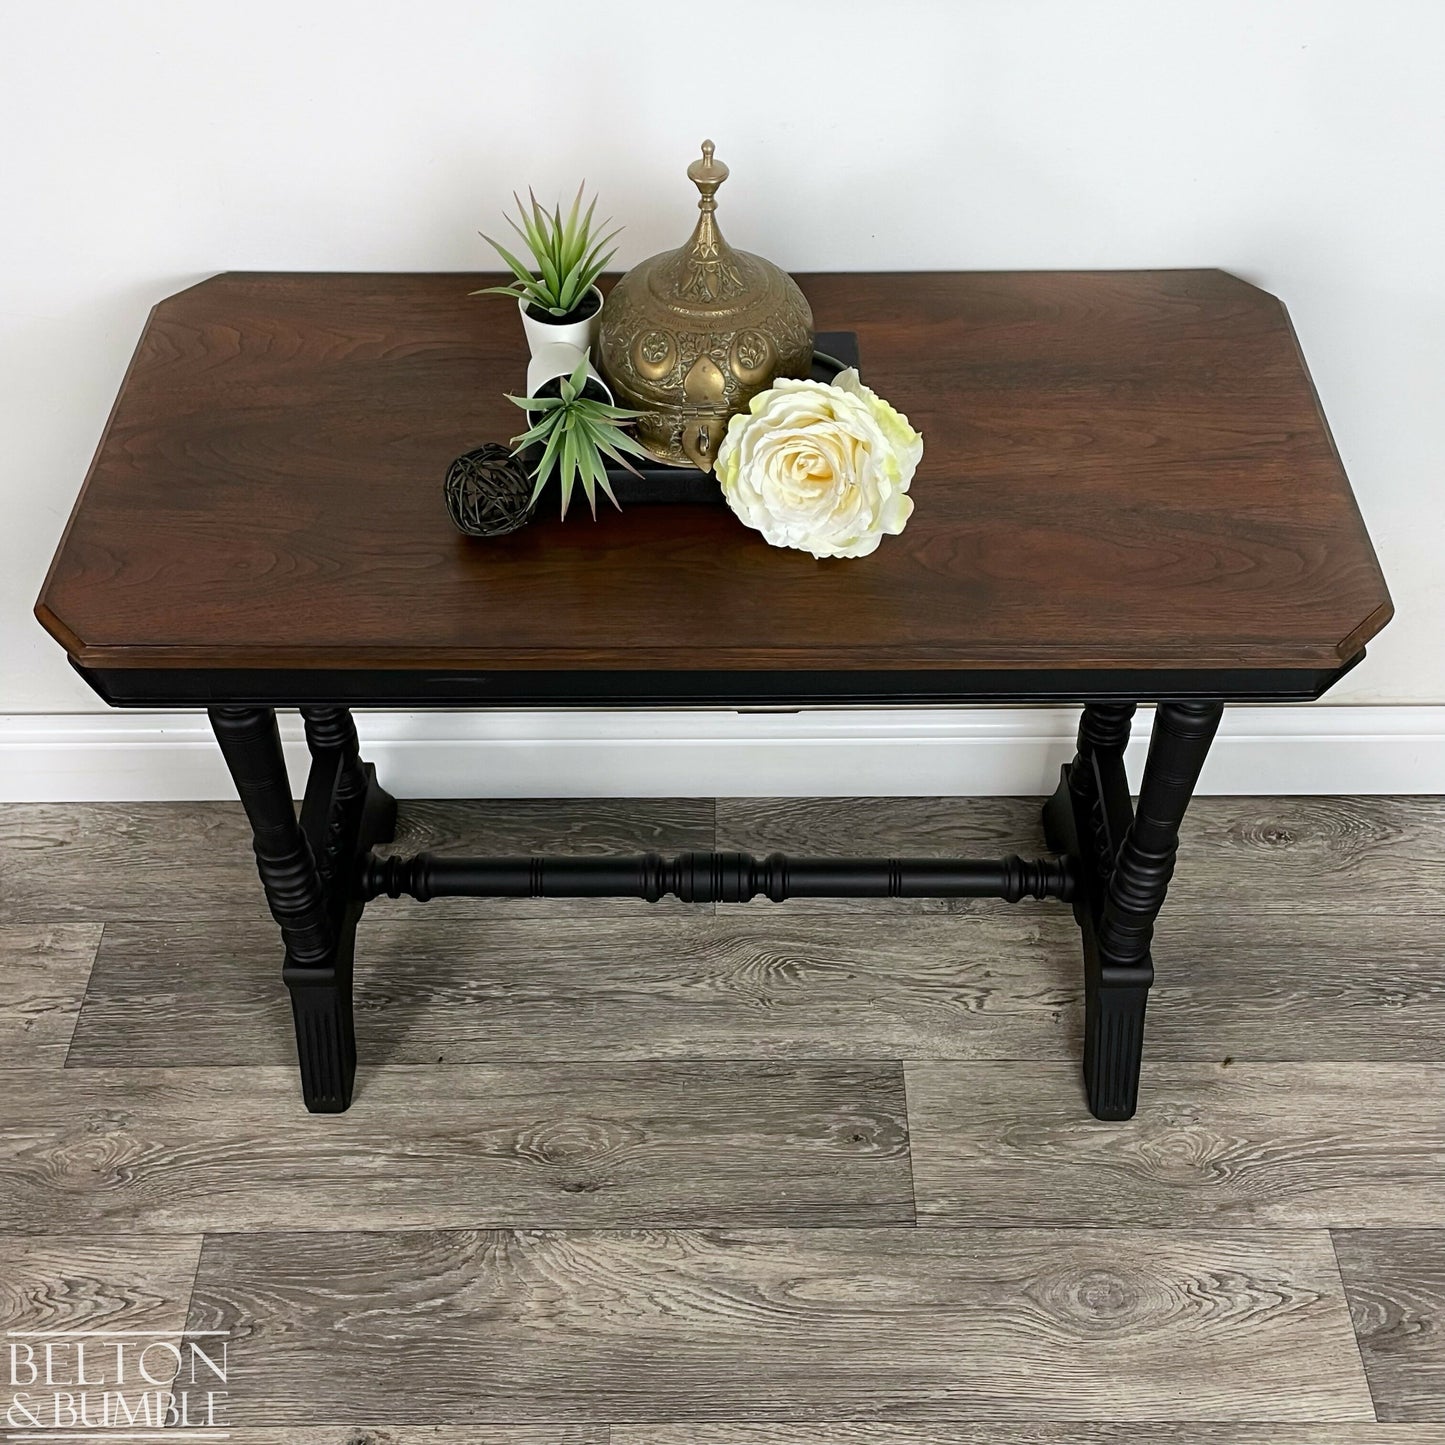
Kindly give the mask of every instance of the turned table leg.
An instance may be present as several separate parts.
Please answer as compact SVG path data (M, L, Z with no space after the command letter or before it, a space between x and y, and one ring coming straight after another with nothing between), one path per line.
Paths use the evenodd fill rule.
M1136 1111L1147 995L1153 979L1151 936L1173 872L1182 821L1222 714L1222 704L1212 701L1159 703L1136 808L1131 807L1123 760L1133 705L1094 704L1084 708L1077 753L1044 811L1050 846L1075 857L1082 880L1074 911L1083 931L1085 963L1084 1077L1091 1111L1100 1119L1125 1120Z
M358 856L394 836L397 804L376 782L374 766L361 760L356 729L349 708L304 706L300 709L312 763L302 814L302 825L311 837L321 871L327 881L350 868Z
M375 783L374 770L360 760L354 727L347 709L309 708L304 710L312 765L301 817L297 818L275 716L272 708L213 707L208 715L250 823L259 874L271 912L280 926L286 950L282 978L290 990L304 1103L311 1112L341 1112L350 1104L356 1061L352 997L352 962L355 929L362 905L355 895L355 862L361 853L392 835L396 804Z
M1154 975L1150 950L1154 924L1164 902L1179 843L1179 829L1222 715L1222 705L1212 702L1160 703L1156 714L1134 819L1120 846L1108 882L1096 934L1096 967L1089 970L1086 1001L1085 1075L1092 1111L1102 1119L1127 1119L1136 1110L1147 994Z
M356 1061L349 978L338 969L336 930L312 844L298 822L273 708L216 707L209 710L213 729L251 825L258 870L270 909L280 927L286 947L283 977L291 992L303 1089L307 1108L314 1112L340 1112L348 1106Z
M1130 818L1119 815L1119 803L1128 808L1128 790L1123 761L1137 707L1136 703L1088 703L1081 713L1075 759L1063 769L1060 788L1044 808L1044 826L1049 845L1055 852L1076 853L1085 848L1106 876ZM1079 915L1087 899L1081 894L1074 911ZM1110 839L1110 827L1118 828L1118 837Z

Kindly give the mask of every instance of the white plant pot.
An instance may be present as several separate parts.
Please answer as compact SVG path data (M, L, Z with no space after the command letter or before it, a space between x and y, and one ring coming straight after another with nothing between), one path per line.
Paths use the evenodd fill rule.
M595 350L602 312L602 296L595 284L587 294L595 294L598 302L597 309L584 320L564 324L556 321L540 321L528 314L528 301L519 297L519 309L525 334L530 352L535 356L541 347L558 344L572 345L582 350Z
M573 344L554 343L535 348L527 369L527 396L536 396L540 387L555 378L571 376L584 355L584 348ZM586 374L606 392L608 404L613 403L613 393L589 359Z

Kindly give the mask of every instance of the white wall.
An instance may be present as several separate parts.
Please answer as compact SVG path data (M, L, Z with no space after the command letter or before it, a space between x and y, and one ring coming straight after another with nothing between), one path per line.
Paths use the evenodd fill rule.
M682 172L702 135L712 135L734 174L722 197L728 236L795 269L1225 266L1281 296L1290 307L1395 596L1399 616L1331 702L1445 703L1445 580L1440 413L1445 371L1445 9L1439 0L884 0L872 3L730 0L713 11L652 2L497 4L482 0L3 0L0 28L0 715L101 710L30 616L34 598L149 305L207 273L227 268L474 269L490 263L476 227L492 226L514 185L552 194L586 176L626 225L622 263L678 241L691 209Z

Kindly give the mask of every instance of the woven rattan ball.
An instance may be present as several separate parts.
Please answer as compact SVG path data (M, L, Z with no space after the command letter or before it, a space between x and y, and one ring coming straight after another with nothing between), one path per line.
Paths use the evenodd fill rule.
M488 443L459 457L449 467L445 484L446 504L453 523L464 534L481 537L498 537L518 530L530 520L533 512L532 493L534 484L521 463L506 445Z

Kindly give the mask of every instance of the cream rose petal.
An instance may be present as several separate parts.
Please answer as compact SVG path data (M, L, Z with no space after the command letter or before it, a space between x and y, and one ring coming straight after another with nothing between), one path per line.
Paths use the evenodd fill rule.
M859 557L875 551L883 534L900 532L914 509L906 494L922 454L922 439L902 415L875 394L849 369L832 385L786 378L752 399L748 412L732 417L717 458L716 474L726 499L738 517L775 545L799 548L817 557Z

